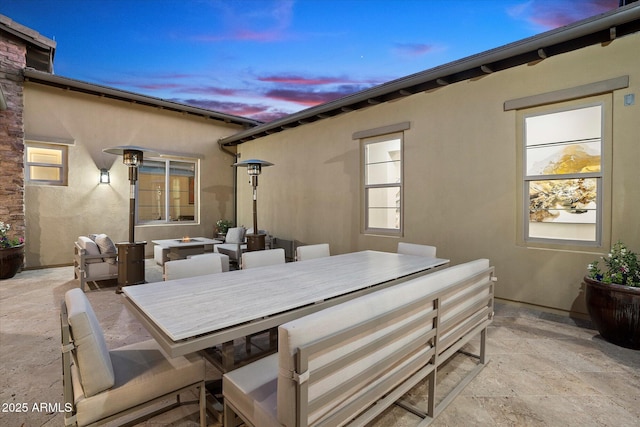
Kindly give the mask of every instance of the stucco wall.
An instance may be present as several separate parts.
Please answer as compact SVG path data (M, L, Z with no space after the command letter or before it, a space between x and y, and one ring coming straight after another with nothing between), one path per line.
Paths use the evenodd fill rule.
M581 281L588 263L607 251L611 242L622 238L633 250L640 251L640 174L638 170L640 145L640 33L618 39L607 46L598 45L460 83L291 129L240 145L239 150L243 159L258 158L273 162L275 166L266 168L260 178L258 202L259 227L267 229L275 236L310 243L329 242L333 254L366 249L395 251L398 240L437 245L439 256L449 258L455 264L481 257L489 258L496 269L499 280L495 293L502 298L577 313L586 313L581 292ZM629 74L631 87L612 93L613 129L611 195L609 240L601 248L570 251L535 249L518 245L517 190L520 180L516 167L517 135L517 112L503 109L504 101L578 86L617 77ZM361 231L361 175L359 141L351 139L354 132L406 121L411 121L411 128L404 133L404 236L400 238L365 235ZM238 205L239 223L251 223L251 191L243 169L239 176ZM623 106L623 95L636 94L636 104Z
M212 237L215 221L221 218L233 219L233 157L219 150L217 140L240 130L239 126L231 125L215 120L73 92L28 82L25 85L25 135L75 141L68 149L69 167L68 186L27 185L25 191L26 229L26 267L48 266L71 263L73 259L73 243L79 235L90 233L107 233L116 242L128 240L129 181L127 168L122 164L122 157L103 153L102 148L124 145L143 146L163 152L192 154L203 157L200 163L200 224L136 226L136 240L147 240L146 253L149 257L154 253L151 240L181 237L186 235ZM98 185L99 168L110 168L111 184Z

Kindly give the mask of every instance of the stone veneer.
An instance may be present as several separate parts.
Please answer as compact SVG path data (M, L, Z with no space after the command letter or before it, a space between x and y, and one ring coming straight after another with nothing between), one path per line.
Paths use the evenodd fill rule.
M0 220L11 225L11 237L25 237L24 189L24 136L23 113L24 108L23 95L23 80L22 71L26 65L27 48L24 41L5 32L0 32L0 83L8 108L0 111Z

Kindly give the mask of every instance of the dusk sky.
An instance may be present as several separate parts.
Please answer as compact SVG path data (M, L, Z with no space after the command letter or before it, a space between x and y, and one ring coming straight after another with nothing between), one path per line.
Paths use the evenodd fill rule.
M2 0L0 13L56 41L54 72L58 75L231 114L267 121L377 85L532 36L619 7L617 0L274 0Z

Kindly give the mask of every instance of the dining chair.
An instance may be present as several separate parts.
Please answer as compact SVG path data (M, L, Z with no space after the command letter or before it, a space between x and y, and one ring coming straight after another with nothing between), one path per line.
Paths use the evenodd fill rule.
M206 426L206 402L205 387L206 369L203 357L195 353L170 359L166 358L156 341L152 339L109 350L101 327L88 298L79 287L66 292L62 302L60 316L62 351L63 394L65 403L64 426L82 426L106 423L130 414L140 415L142 409L147 408L135 422L139 423L162 412L190 402L181 402L179 394L199 387L199 408L200 426ZM176 401L158 410L157 403L166 403L170 396L176 396ZM149 407L154 405L155 410L150 411Z
M191 255L187 256L188 259L197 258L202 257L206 259L207 257L212 258L216 257L220 259L222 267L222 272L226 272L230 271L230 258L226 255L221 253L211 252L207 252L207 253Z
M164 281L199 276L223 272L223 267L222 254L210 253L212 254L204 254L185 259L183 259L168 261L164 263Z
M330 247L328 243L321 244L307 245L296 247L296 261L303 261L316 258L326 257L330 256Z
M402 242L398 243L397 253L402 254L427 257L436 258L436 247L432 246L417 244Z
M285 263L285 252L282 248L273 249L247 252L242 254L241 269L247 269Z
M247 252L242 254L241 269L245 270L246 269L262 267L285 263L285 252L282 248L273 249ZM269 351L277 345L277 328L273 328L268 331L269 333ZM254 337L263 334L264 332L260 332L246 336L245 338L245 347L247 354L251 353L252 339Z

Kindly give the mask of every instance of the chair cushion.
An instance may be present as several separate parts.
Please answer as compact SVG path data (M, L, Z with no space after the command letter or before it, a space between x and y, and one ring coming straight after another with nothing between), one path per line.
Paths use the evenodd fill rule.
M100 255L100 251L97 245L94 240L89 237L83 236L79 236L77 241L80 248L84 249L87 255ZM100 259L97 258L93 259L87 259L86 262L88 264L95 263L99 263L104 262Z
M112 240L105 234L100 234L95 237L95 242L100 250L100 254L116 254L116 248ZM117 262L116 258L111 257L109 258L105 258L104 261L110 264L116 264Z
M194 354L169 359L165 358L154 339L122 347L111 351L110 355L115 374L115 385L110 389L97 395L89 397L76 395L77 415L79 425L85 425L179 389L205 380L205 364L201 356Z
M278 354L273 354L227 373L223 377L223 389L224 397L245 416L252 425L278 425L275 407L278 370ZM254 409L262 404L261 415L257 418ZM268 410L269 406L264 406L264 402L271 401L273 405L272 410ZM270 419L271 423L265 424Z
M113 276L118 274L118 265L105 262L97 262L99 263L88 264L86 270L86 277L89 278L107 277Z
M229 228L226 235L225 239L225 243L229 244L232 243L236 244L240 243L244 243L246 229L243 227L235 227L233 228Z
M113 367L106 344L103 332L92 308L84 292L79 287L65 293L65 301L68 313L68 319L75 345L75 351L82 387L86 396L92 396L110 388L114 385L115 379Z

